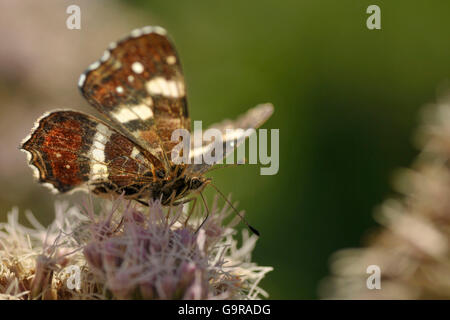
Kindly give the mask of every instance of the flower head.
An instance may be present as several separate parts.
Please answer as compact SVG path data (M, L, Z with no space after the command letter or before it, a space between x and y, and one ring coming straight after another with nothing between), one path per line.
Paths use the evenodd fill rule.
M323 296L327 298L362 299L450 299L450 168L449 164L450 148L450 97L446 97L436 105L427 109L425 122L420 131L422 150L412 169L403 170L397 175L396 186L402 197L385 201L378 211L377 220L383 225L372 238L365 248L343 250L335 254L332 265L332 276L323 283L322 290ZM366 268L371 265L379 266L381 274L381 290L369 290L366 285L366 281L369 276L366 272Z
M27 228L17 223L18 213L17 208L10 213L8 223L0 225L0 250L2 257L0 275L0 290L4 298L35 299L234 299L253 299L268 295L257 284L272 268L258 266L251 262L251 253L258 237L250 236L244 229L242 246L238 248L233 227L240 221L234 218L227 226L223 221L231 214L228 205L220 209L214 200L209 218L203 225L202 210L198 208L192 213L187 205L165 209L159 201L151 201L147 209L120 198L96 213L92 205L85 205L84 209L70 208L65 204L57 203L55 221L46 229L39 224L31 214L26 215L35 228ZM79 277L78 289L68 285L74 276ZM77 274L69 272L75 265Z

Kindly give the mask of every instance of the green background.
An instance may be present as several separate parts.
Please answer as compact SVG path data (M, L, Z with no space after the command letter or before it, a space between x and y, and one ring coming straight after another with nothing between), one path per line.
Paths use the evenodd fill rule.
M258 165L217 170L212 176L216 185L226 194L231 192L251 222L262 233L252 258L260 265L274 266L274 270L263 280L262 285L273 299L318 299L317 286L329 271L329 256L340 248L359 246L365 233L375 226L372 216L374 208L392 194L391 179L395 169L409 165L417 152L412 141L414 131L419 123L419 110L424 104L435 100L437 89L446 84L450 74L450 32L450 1L267 1L151 1L121 1L143 21L160 25L168 30L175 43L182 61L188 90L191 118L208 124L229 117L234 117L260 102L273 102L276 112L263 128L280 128L280 169L276 176L260 176ZM51 198L36 186L27 188L24 196L16 201L3 197L1 218L14 205L37 212L53 208ZM366 25L366 7L375 3L381 7L381 30L367 30ZM96 32L85 19L81 33ZM114 40L97 37L102 47ZM23 173L23 181L32 180L27 168ZM115 22L106 19L100 23L106 26ZM40 215L41 220L49 222L50 212L47 218Z

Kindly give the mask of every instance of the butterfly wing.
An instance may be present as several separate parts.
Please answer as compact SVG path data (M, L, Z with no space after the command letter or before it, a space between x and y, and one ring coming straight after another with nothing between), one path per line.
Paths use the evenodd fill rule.
M21 147L23 151L27 152L30 166L34 169L36 178L42 183L50 187L56 193L63 193L88 187L96 193L103 193L108 194L112 191L129 195L136 193L152 181L158 169L162 167L162 163L133 142L114 129L94 117L74 111L55 111L43 115L37 122L29 137L25 139Z
M220 131L222 138L222 140L218 142L203 142L200 147L196 147L194 144L196 133L192 133L191 138L190 163L194 163L194 159L199 156L203 157L204 154L209 153L214 149L217 143L222 144L222 147L217 150L222 150L222 154L216 156L216 160L222 160L232 153L233 153L236 148L244 142L251 132L250 130L260 127L272 114L274 109L272 104L267 103L265 104L260 104L253 108L248 110L245 114L241 115L235 120L226 120L212 125L207 129L216 129ZM189 169L194 173L202 173L208 170L213 164L202 163L200 164L193 164Z
M171 141L172 130L181 128L189 130L190 126L184 80L179 59L174 47L166 35L165 30L160 27L146 27L132 31L130 36L116 43L112 43L100 60L91 65L85 73L80 76L79 87L83 95L88 101L92 105L123 129L124 133L163 162L167 169L169 165L170 153L176 142Z

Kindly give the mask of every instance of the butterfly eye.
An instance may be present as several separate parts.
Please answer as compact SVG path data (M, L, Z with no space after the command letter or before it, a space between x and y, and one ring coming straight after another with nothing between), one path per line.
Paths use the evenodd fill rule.
M202 182L201 180L197 178L193 178L192 180L191 178L190 185L191 189L197 189L203 184L203 180Z
M157 171L156 169L156 176L159 178L164 178L165 176L165 175L163 170L158 169Z

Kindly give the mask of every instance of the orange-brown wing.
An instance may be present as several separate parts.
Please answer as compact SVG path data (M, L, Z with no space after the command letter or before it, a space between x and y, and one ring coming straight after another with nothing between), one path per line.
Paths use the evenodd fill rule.
M84 97L95 107L123 129L124 133L162 161L169 167L170 152L176 143L171 141L172 130L181 128L189 130L190 124L188 113L184 79L179 59L174 47L166 35L166 31L160 27L146 27L132 31L130 36L116 43L112 43L99 61L92 64L85 73L80 76L79 87Z
M55 192L65 193L77 189L87 187L97 193L109 193L113 192L131 195L148 187L156 178L157 171L161 164L158 159L148 154L140 147L120 133L94 117L74 111L56 111L42 115L29 137L25 139L21 147L23 151L27 152L30 166L34 169L36 178Z

